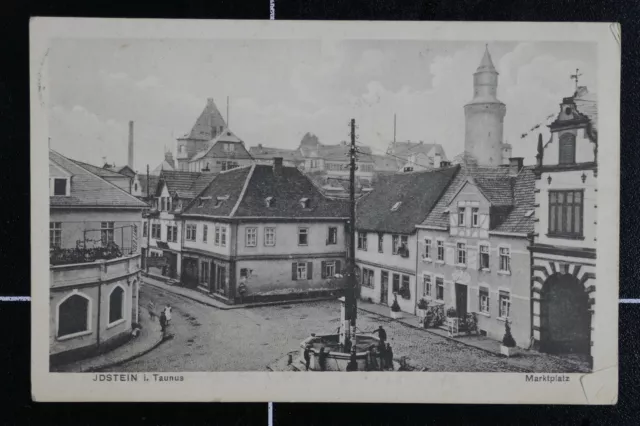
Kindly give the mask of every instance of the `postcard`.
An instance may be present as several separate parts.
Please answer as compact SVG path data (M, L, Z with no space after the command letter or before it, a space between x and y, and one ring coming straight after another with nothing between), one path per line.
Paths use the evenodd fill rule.
M357 402L555 404L616 404L618 392L618 251L620 114L620 25L603 23L346 22L140 20L128 19L35 18L31 21L32 391L36 401Z

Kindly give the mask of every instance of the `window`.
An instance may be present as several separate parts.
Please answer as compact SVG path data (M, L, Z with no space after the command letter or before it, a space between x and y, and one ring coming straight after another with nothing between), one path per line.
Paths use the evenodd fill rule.
M323 262L323 278L331 278L335 276L336 274L336 262L334 261L327 261Z
M400 239L400 246L398 249L398 254L399 254L403 257L408 257L409 255L408 242L408 236L401 236Z
M425 238L424 242L425 246L425 251L424 258L428 260L431 260L431 250L432 240L429 238Z
M489 270L490 268L490 261L489 246L487 245L480 245L479 248L480 265L479 265L481 270Z
M294 262L292 265L292 280L303 280L312 279L312 262Z
M68 179L64 178L55 178L54 181L54 191L53 195L58 196L65 196L68 194L67 191Z
M207 285L209 284L210 274L210 266L209 262L203 261L200 264L200 282L203 284Z
M226 267L216 264L215 271L216 276L215 277L215 290L219 293L225 293L226 277Z
M152 238L157 239L161 239L161 228L160 224L152 224L151 227L152 234Z
M487 315L490 311L489 304L489 292L487 288L481 287L479 289L479 311L482 313L487 313Z
M400 275L398 274L393 274L392 279L392 291L395 293L399 293L400 291Z
M124 318L124 291L122 287L116 286L112 291L109 298L109 324L112 324Z
M328 234L327 245L333 245L337 244L338 232L338 228L336 227L329 227L328 230Z
M399 235L392 235L392 254L398 254L398 253L400 246L399 242L400 238Z
M274 227L266 227L264 233L264 245L267 246L275 246L275 232L276 232Z
M479 227L479 209L477 208L472 208L472 227Z
M309 198L301 198L300 201L301 207L305 209L311 208L310 207L310 202Z
M366 287L373 288L374 286L374 271L363 267L362 272L362 285Z
M358 232L358 243L357 241L358 246L357 248L364 251L367 251L367 233L365 232Z
M389 272L384 270L381 270L381 288L388 292L389 274Z
M379 253L383 253L383 252L384 234L380 234L382 233L378 234L378 251Z
M464 243L457 243L457 264L462 265L466 265L466 244Z
M391 211L397 211L401 205L403 203L401 202L397 202L392 206Z
M437 242L437 260L440 261L444 261L444 252L445 254L444 247L444 241L440 240L438 241Z
M60 248L61 246L61 222L50 222L50 247L56 247Z
M583 191L579 190L575 191L549 191L549 236L560 236L572 238L581 238L583 235Z
M409 299L411 298L410 291L410 277L407 275L402 275L402 285L400 291L401 296L405 299Z
M255 247L257 244L257 228L253 227L249 227L247 228L246 229L246 234L245 243L246 247Z
M506 247L500 247L499 251L500 259L500 266L499 270L505 272L510 272L510 249Z
M431 275L425 274L423 276L423 288L422 297L431 297L432 293L431 284L432 286L432 279Z
M187 224L186 227L186 235L185 237L187 241L196 241L196 235L197 225L193 224Z
M106 245L114 242L114 222L101 222L101 241L103 245Z
M143 237L147 237L148 235L148 222L144 222L143 225Z
M225 226L221 226L220 229L220 246L225 247L226 247L227 237L227 227Z
M441 277L436 277L436 299L439 300L444 300L444 285L443 278Z
M499 314L500 318L509 318L510 312L510 296L509 292L503 291L499 291Z
M308 244L308 235L309 231L308 228L299 228L298 231L298 245L303 246L309 245Z
M77 294L73 294L61 303L58 308L58 337L63 337L85 332L89 330L89 319L90 301L87 297Z
M220 226L217 226L217 224L214 228L214 245L220 246L220 234L221 234L220 230Z
M270 196L265 198L265 203L266 207L272 207L274 202L274 197Z
M565 133L560 136L559 147L559 164L575 164L576 148L576 139L575 135L569 133Z
M167 241L170 242L177 242L177 225L168 225L166 226L167 232ZM194 230L194 242L195 240L195 228Z
M465 215L466 209L463 207L459 207L458 210L458 226L463 227L461 226L465 226Z
M205 225L203 225L203 243L207 243L208 235L208 227L205 223Z

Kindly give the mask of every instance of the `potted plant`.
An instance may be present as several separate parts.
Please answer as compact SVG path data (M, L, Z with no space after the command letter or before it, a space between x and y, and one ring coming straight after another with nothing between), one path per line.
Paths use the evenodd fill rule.
M391 317L394 319L398 319L402 317L402 313L399 305L397 299L397 294L394 294L394 300L391 306Z
M457 318L457 312L455 308L453 307L449 307L446 312L447 318Z
M421 298L417 305L417 315L421 320L425 318L427 313L428 305L427 299Z
M505 333L502 340L501 349L501 353L506 356L509 357L513 355L515 351L516 343L511 333L509 322L505 320Z

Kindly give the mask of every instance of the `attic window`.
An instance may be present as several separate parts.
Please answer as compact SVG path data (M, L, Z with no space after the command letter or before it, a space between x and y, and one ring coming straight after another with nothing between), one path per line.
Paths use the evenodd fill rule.
M70 195L69 192L69 178L52 178L52 195L57 196L66 196Z
M525 213L525 217L529 218L530 217L534 214L535 210L530 210Z
M392 206L391 211L397 211L401 205L403 203L401 202L397 202Z
M223 202L229 198L228 194L227 196L220 196L216 197L216 202L214 206L214 208L217 208L221 206Z
M265 200L266 207L273 207L274 197L269 196L271 197L266 197Z
M204 200L201 198L199 198L198 203L198 207L203 207L204 203Z
M310 204L310 200L307 198L302 198L300 199L300 203L302 207L303 208L309 208Z

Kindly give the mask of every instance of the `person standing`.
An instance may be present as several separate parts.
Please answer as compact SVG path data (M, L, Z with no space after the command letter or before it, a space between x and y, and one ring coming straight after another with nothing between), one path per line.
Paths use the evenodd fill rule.
M387 368L389 368L393 370L393 351L391 347L390 343L387 343L386 350L387 364Z
M320 370L322 371L326 371L326 357L325 348L323 347L319 350L318 361L320 366Z
M172 309L170 305L166 305L164 312L166 317L167 323L171 321L172 315Z
M369 366L369 371L373 371L377 370L377 357L375 349L375 345L371 345L369 349L369 361L370 365Z
M385 366L387 357L386 356L386 348L383 340L381 340L378 346L377 355L378 353L379 361L379 369L380 371L384 371Z
M378 326L380 327L372 333L374 334L378 334L379 338L383 343L386 342L387 338L387 334L385 330L382 326Z
M161 329L163 336L164 337L166 330L167 324L167 320L166 316L165 311L162 311L160 315L160 323Z
M304 358L306 371L309 371L310 363L310 346L306 344L303 355Z
M353 347L350 356L350 360L348 364L347 365L346 370L347 372L356 371L358 370L356 356L356 351L355 347Z

